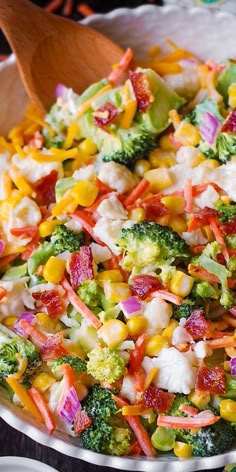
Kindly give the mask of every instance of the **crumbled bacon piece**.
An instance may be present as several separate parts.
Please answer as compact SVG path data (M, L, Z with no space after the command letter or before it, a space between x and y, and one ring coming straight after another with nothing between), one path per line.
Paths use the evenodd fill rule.
M129 73L129 77L131 81L137 101L138 105L139 112L141 113L145 113L151 105L151 104L154 100L154 97L150 89L150 87L148 79L146 74L142 72L134 72L130 71Z
M236 218L235 216L232 220L221 224L220 228L224 235L228 235L235 234L236 232Z
M103 128L112 123L116 118L119 113L119 111L117 107L111 103L110 102L106 102L105 104L101 106L93 113L93 117L94 123L97 127Z
M143 202L141 202L139 206L141 206L145 211L145 217L146 221L153 221L154 218L160 217L168 214L169 213L168 209L164 206L162 202L158 201L154 197L153 199L151 198Z
M184 327L192 337L195 340L199 340L205 337L209 334L210 330L210 322L209 322L204 318L203 314L203 310L194 310L184 324Z
M61 332L52 336L48 336L47 340L46 341L43 345L40 350L40 354L43 361L45 362L53 360L53 359L62 357L62 356L67 354L66 350L62 345L63 340L63 336Z
M55 202L55 186L57 181L58 175L57 171L56 170L52 170L49 174L44 177L43 177L37 182L36 183L34 187L37 195L37 200L38 204L43 205L47 205L47 206L51 203Z
M200 391L206 391L214 395L222 394L226 393L226 375L224 371L221 367L217 366L213 368L209 368L205 366L201 366L199 370L196 382L196 389Z
M65 311L65 307L64 303L57 290L53 289L54 290L46 290L43 292L37 292L32 294L33 298L37 301L40 301L44 306L45 304L48 313L51 318L56 318L54 317L61 316Z
M234 108L228 117L226 121L223 126L222 125L221 132L223 132L236 133L236 108Z
M90 279L90 280L94 279L93 264L93 258L91 248L87 246L82 246L79 253L75 253L71 254L69 263L69 267L71 284L74 289L78 287L83 281Z
M155 409L158 413L164 413L168 412L172 405L175 395L171 393L166 392L159 388L154 386L149 386L147 390L144 393L142 397L143 401L144 401L145 407L151 407Z
M136 294L142 299L144 299L153 292L162 288L163 288L161 281L155 277L150 275L136 275L138 276L134 276L131 280L131 287L133 291Z
M208 224L209 224L209 218L213 217L218 218L219 214L220 213L215 210L206 206L202 209L195 213L191 221L190 222L189 231L191 231L195 229L199 226L204 226Z
M85 410L81 409L78 409L76 413L74 418L73 427L75 434L79 434L92 424L92 420L88 415Z

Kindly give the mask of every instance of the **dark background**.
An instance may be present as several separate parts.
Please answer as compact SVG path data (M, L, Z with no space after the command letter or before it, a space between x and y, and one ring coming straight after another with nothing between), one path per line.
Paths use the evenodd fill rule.
M30 438L8 426L3 420L0 420L0 456L22 456L41 461L50 465L55 468L60 472L73 472L77 471L82 472L116 472L116 469L95 466L76 459L70 458L58 452L34 442ZM115 0L90 0L86 2L96 13L104 13L116 8L123 7L128 7L133 8L140 5L150 3L158 5L163 5L162 0L147 1L137 0L129 0L125 1ZM10 51L9 47L4 37L0 31L0 54L8 54ZM83 17L77 12L76 6L80 3L79 0L74 0L73 19L79 20ZM34 3L43 7L48 4L51 0L35 0ZM214 469L214 472L221 472L223 469ZM55 12L58 14L62 14L62 9ZM167 472L168 472L168 464L167 466Z

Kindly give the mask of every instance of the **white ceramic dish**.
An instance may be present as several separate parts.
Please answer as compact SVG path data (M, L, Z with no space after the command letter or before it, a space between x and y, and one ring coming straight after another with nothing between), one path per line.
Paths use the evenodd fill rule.
M143 58L151 45L155 43L163 43L165 37L169 37L181 46L189 49L203 59L211 58L221 60L236 56L234 36L236 28L236 18L228 13L207 11L206 9L196 8L189 10L173 7L142 6L136 9L120 9L105 15L95 15L84 20L84 22L103 32L124 47L131 47L138 58ZM7 423L40 443L73 457L79 458L98 465L114 467L120 469L154 472L181 472L187 472L217 468L236 461L236 448L224 454L207 458L193 458L186 460L181 460L171 455L161 455L154 459L125 457L120 458L95 453L80 447L79 439L70 437L58 431L52 436L48 436L44 428L18 408L8 404L5 400L0 398L0 415ZM0 126L0 133L5 132L21 118L27 103L27 99L18 75L13 56L7 61L0 65L0 105L1 109Z
M58 472L53 468L41 462L34 460L22 457L9 456L5 456L0 458L0 472L54 472Z

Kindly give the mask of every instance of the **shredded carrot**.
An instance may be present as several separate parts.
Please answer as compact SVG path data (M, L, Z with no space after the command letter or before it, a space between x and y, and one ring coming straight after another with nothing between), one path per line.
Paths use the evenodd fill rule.
M193 202L193 190L192 183L191 179L186 179L184 185L184 190L185 206L185 210L187 213L191 213L192 212Z
M6 60L9 56L8 54L1 54L0 57L0 61L2 61Z
M45 343L47 340L47 336L41 331L32 325L28 322L25 320L23 319L19 321L19 323L20 327L30 336L33 338L34 338L42 344L46 344Z
M132 190L128 197L123 201L123 205L126 207L133 204L148 188L150 184L149 183L144 177L138 184L135 188L136 189Z
M113 191L108 185L103 182L96 176L94 180L94 184L99 188L99 193L104 194L109 193Z
M218 277L216 275L212 274L205 269L201 267L193 265L194 264L189 264L188 266L188 270L189 274L201 280L210 282L211 283L220 283L220 281Z
M199 246L194 246L190 247L190 250L192 254L198 254L202 252L204 250L205 246L206 245L197 245Z
M186 417L177 417L171 416L159 415L157 421L157 425L160 426L172 428L190 429L190 430L194 428L199 428L214 424L215 423L220 420L220 416L216 416L212 413L211 415L209 411L209 415L201 415L201 413L200 413L192 418ZM203 412L206 413L206 410Z
M0 300L1 300L6 296L7 292L7 290L3 287L0 286Z
M71 15L73 11L73 0L65 0L65 4L63 10L63 14L66 16L71 16Z
M211 349L217 349L221 348L230 347L236 346L236 340L234 336L226 336L218 339L215 339L207 340L206 343Z
M182 302L182 298L179 296L165 290L159 290L152 293L152 296L156 297L160 297L161 299L169 301L174 304L180 306Z
M197 415L198 411L198 409L189 405L185 404L181 404L179 408L179 410L191 416Z
M229 260L229 256L228 252L223 235L217 223L216 218L212 217L209 217L209 221L210 227L215 237L216 241L218 241L221 246L222 250L222 254L223 254L226 261L228 262Z
M77 11L82 15L85 17L87 17L93 15L95 13L93 9L86 3L82 3L77 6Z
M70 215L71 217L79 222L87 233L99 244L103 246L104 246L104 244L96 235L93 229L94 223L92 219L86 211L82 210L77 210L72 214Z
M108 80L112 83L116 82L120 77L122 74L122 73L126 71L129 65L133 58L133 52L129 47L125 52L120 61L117 68L111 72L109 76L108 75Z
M60 8L61 8L62 4L63 4L64 0L53 0L48 4L46 5L45 10L49 12L53 13Z

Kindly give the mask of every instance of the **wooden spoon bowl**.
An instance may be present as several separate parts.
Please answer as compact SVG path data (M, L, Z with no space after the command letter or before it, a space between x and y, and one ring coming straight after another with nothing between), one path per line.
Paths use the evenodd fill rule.
M43 10L26 0L0 0L0 25L16 57L19 71L27 93L30 99L41 112L45 113L55 100L55 89L57 84L61 83L68 87L73 88L76 92L80 93L92 83L108 75L111 70L113 64L119 62L123 54L123 50L106 37L91 28L57 16Z

